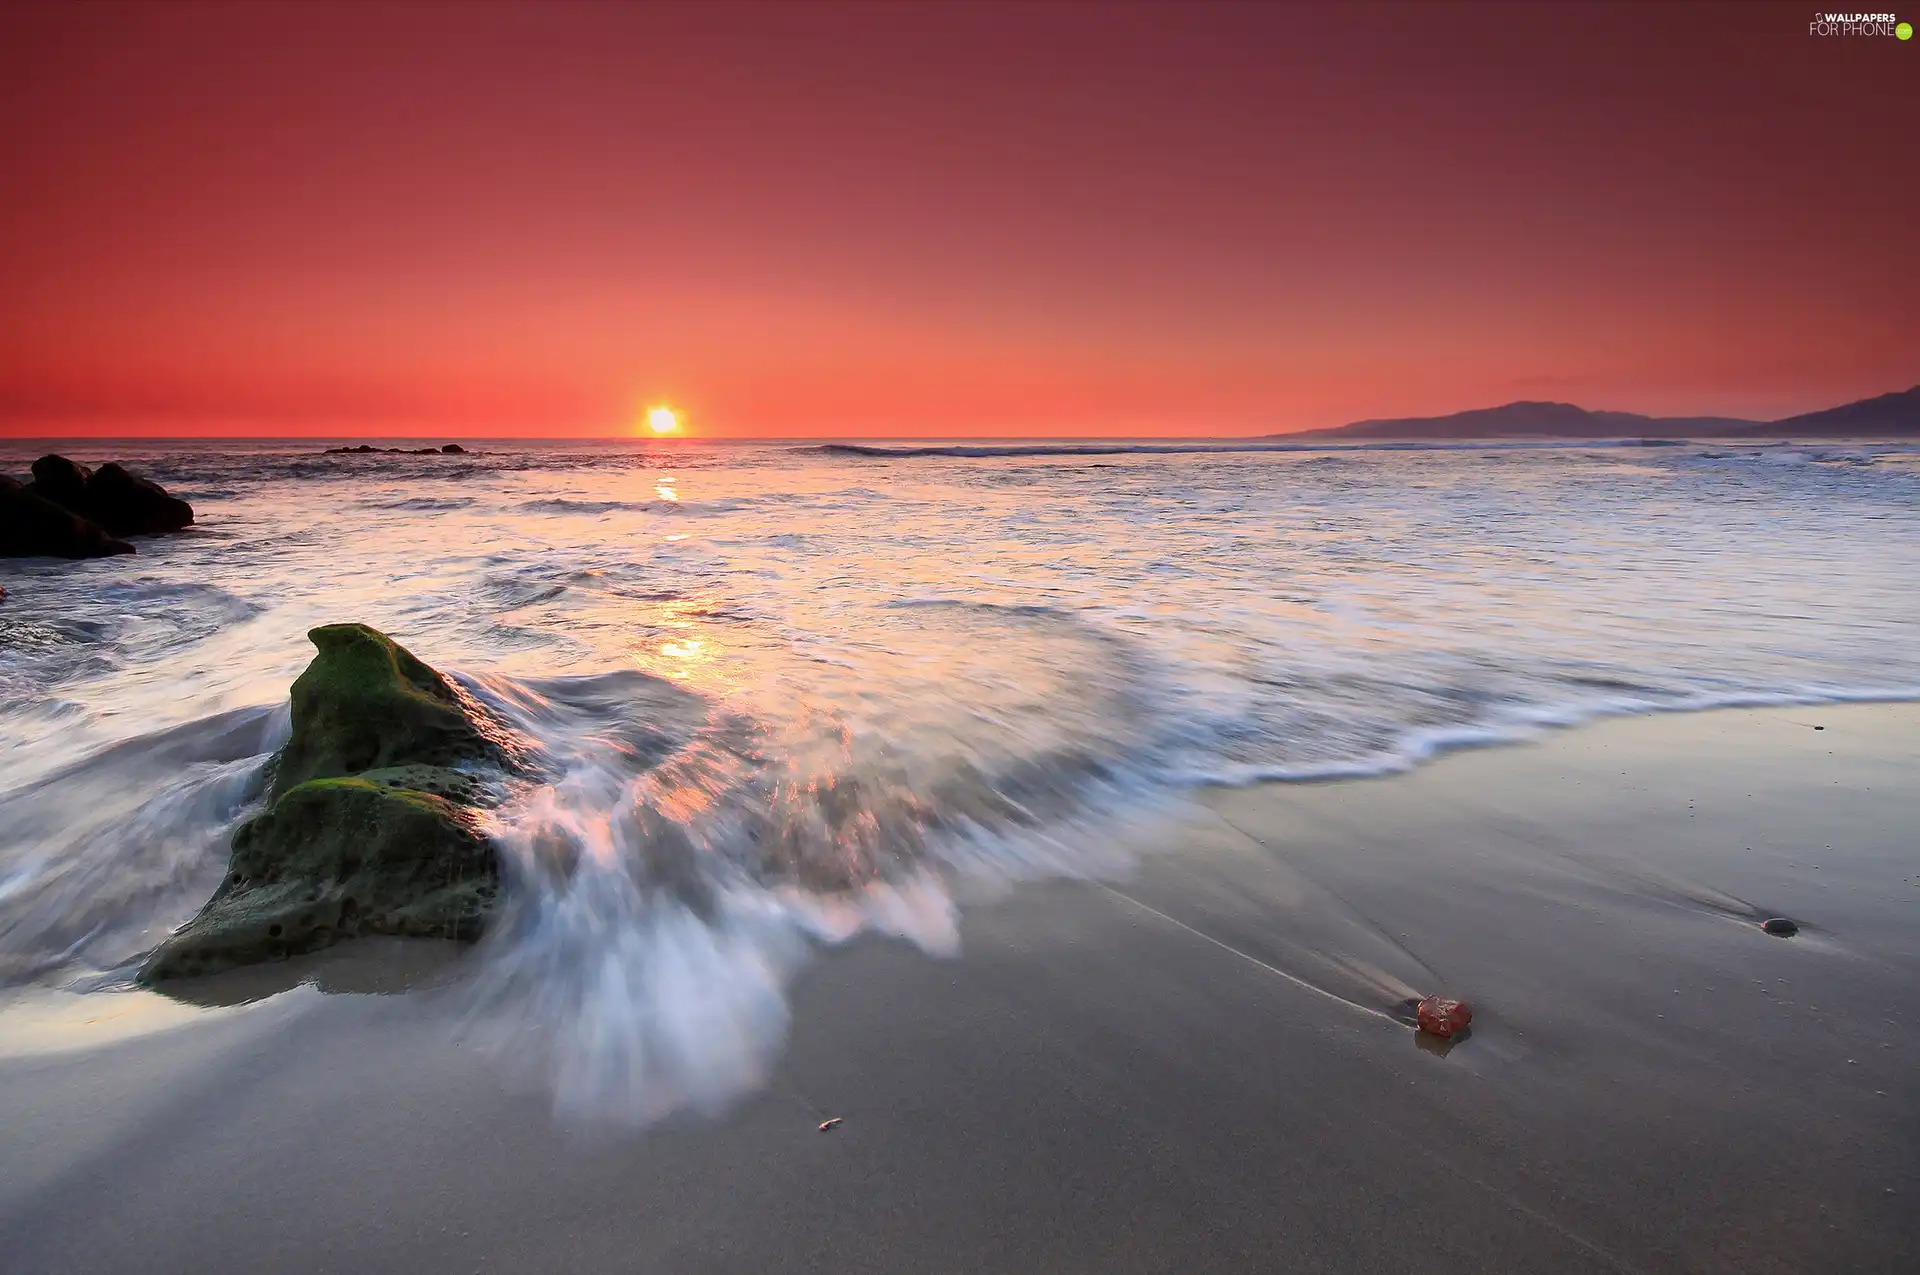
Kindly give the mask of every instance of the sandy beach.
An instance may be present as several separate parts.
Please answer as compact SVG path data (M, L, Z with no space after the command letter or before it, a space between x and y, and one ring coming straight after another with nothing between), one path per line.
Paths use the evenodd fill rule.
M1125 880L1037 884L967 910L956 960L873 939L824 954L800 976L789 1043L768 1085L717 1119L686 1116L638 1134L555 1118L547 1093L462 1039L446 993L460 966L430 947L368 949L191 993L240 1001L298 977L305 985L250 1003L204 1009L144 994L22 996L0 1012L0 1265L10 1272L735 1271L1178 1271L1901 1272L1920 1266L1920 1090L1913 1058L1920 1004L1920 706L1879 705L1714 712L1605 722L1520 746L1459 753L1395 778L1214 790ZM1470 998L1479 1012L1468 1040L1436 1050L1393 1017L1398 999L1437 990ZM1801 924L1791 940L1760 932L1770 915Z

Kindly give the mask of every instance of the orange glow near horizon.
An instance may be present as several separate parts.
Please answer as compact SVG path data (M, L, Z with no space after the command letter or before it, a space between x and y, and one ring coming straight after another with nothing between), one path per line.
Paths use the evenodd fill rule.
M1778 418L1920 383L1920 256L1905 249L1920 203L1886 146L1916 118L1911 42L1809 38L1798 6L1639 5L789 5L419 5L118 5L0 5L0 172L0 438L142 436L465 438L1234 436L1546 399L1620 411ZM664 430L632 396L668 389L699 408Z

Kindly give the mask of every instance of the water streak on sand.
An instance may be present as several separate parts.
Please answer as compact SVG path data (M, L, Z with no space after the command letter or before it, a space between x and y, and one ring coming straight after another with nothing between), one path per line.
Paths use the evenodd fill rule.
M1355 1011L1388 1021L1399 1021L1386 1011L1347 998L1263 960L1149 905L1110 885L1099 883L1097 887L1107 894L1186 932L1257 968L1304 990Z

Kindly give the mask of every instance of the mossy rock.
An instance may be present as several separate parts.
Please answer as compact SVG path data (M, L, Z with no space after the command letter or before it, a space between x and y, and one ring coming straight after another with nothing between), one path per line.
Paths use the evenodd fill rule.
M319 653L292 686L292 732L275 768L272 795L277 798L310 779L342 777L407 765L446 767L503 761L500 732L485 721L480 709L447 679L385 635L363 624L339 624L314 628L308 635Z
M499 887L499 863L475 810L492 800L484 776L520 764L508 732L444 676L371 627L349 623L311 630L318 654L292 687L292 734L274 765L267 810L239 827L233 836L228 874L202 911L156 950L140 972L140 981L152 983L315 951L352 934L475 940L481 933Z
M342 937L363 934L472 940L478 938L498 890L498 861L472 813L436 795L359 778L312 780L295 786L263 814L241 826L234 835L228 875L205 908L158 949L141 972L142 982L202 974L324 948Z

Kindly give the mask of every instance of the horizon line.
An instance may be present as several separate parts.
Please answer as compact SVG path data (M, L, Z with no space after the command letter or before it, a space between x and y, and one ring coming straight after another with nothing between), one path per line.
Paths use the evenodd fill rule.
M1848 398L1836 403L1769 418L1714 412L1654 413L1585 405L1563 399L1519 398L1425 414L1353 417L1336 424L1257 429L1249 433L1088 432L981 434L952 431L887 433L715 434L698 433L664 436L626 427L599 432L569 433L413 432L397 427L388 432L245 433L189 429L184 432L164 432L152 427L129 432L87 428L74 432L12 434L0 425L0 442L63 439L135 440L144 438L217 439L268 441L299 439L337 441L397 440L401 439L455 441L466 438L529 441L634 441L670 444L687 441L760 441L775 442L969 439L983 441L1057 441L1076 438L1119 440L1221 439L1255 439L1324 432L1387 421L1425 421L1519 406L1560 406L1596 415L1628 415L1654 422L1698 420L1736 421L1754 425L1778 424L1805 415L1904 394L1920 393L1920 382L1908 388L1888 390ZM436 422L431 429L445 428Z
M1609 408L1590 408L1567 400L1526 398L1423 415L1356 418L1334 425L1273 429L1252 433L1053 433L979 434L949 431L922 433L695 434L661 435L631 429L615 432L568 434L381 432L331 433L138 432L0 433L0 442L185 440L355 442L391 441L448 442L479 440L526 442L626 442L673 445L691 442L851 443L955 441L988 442L1141 441L1242 441L1285 438L1299 434L1325 434L1357 426L1394 422L1434 421L1515 407L1566 407L1592 415L1632 416L1650 422L1723 421L1759 426L1782 424L1802 416L1906 394L1920 394L1920 383L1906 389L1885 391L1771 419L1704 412L1663 415Z

